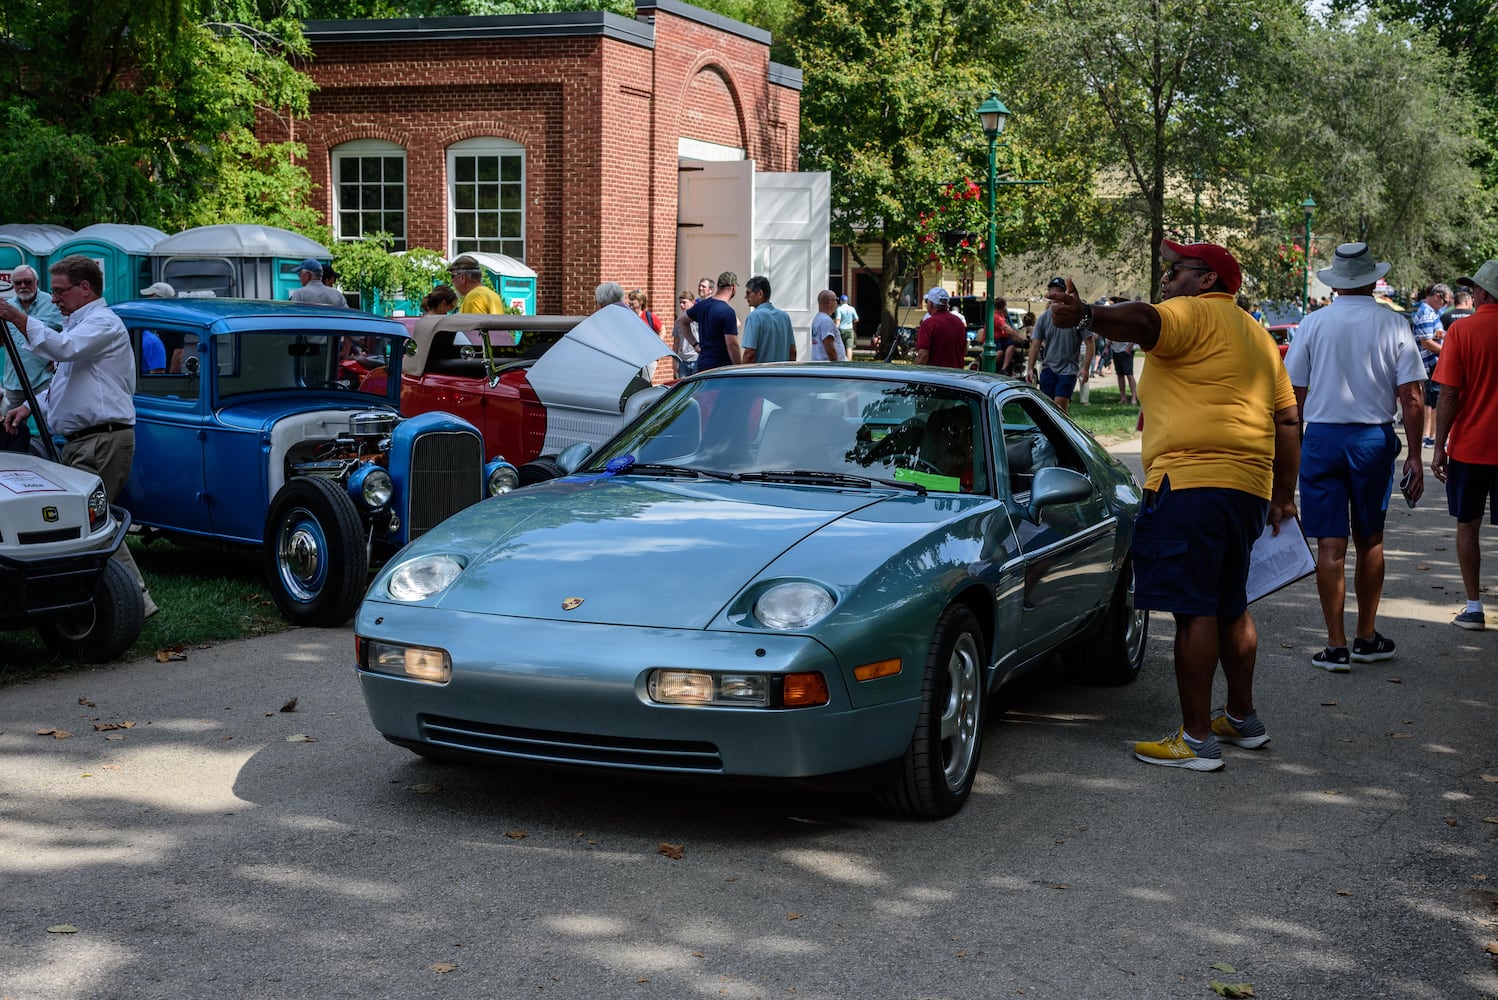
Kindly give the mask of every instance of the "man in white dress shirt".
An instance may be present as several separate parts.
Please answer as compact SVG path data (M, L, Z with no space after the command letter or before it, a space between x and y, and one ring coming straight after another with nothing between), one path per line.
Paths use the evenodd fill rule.
M99 264L84 255L71 255L49 266L52 299L67 320L58 332L9 302L0 302L0 317L22 332L33 354L56 363L56 372L48 386L37 398L53 434L63 435L65 442L61 455L63 463L98 474L111 504L115 501L128 478L135 448L133 392L135 388L135 359L126 327L102 298L103 279ZM121 545L114 555L139 583L148 617L157 611L126 545ZM14 433L31 415L25 402L4 414L4 428Z

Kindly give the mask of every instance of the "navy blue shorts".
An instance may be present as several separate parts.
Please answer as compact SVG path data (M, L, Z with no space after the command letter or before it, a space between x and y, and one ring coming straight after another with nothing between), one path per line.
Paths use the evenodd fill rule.
M1133 555L1136 607L1185 615L1234 619L1247 609L1246 584L1250 551L1267 523L1269 501L1242 491L1211 487L1171 490L1167 478L1152 503L1148 493L1134 524Z
M1393 463L1400 447L1391 425L1341 424L1308 424L1302 444L1300 471L1300 519L1305 535L1317 538L1348 538L1350 525L1352 535L1365 538L1383 531L1393 484Z
M1122 375L1127 376L1133 374L1134 356L1132 352L1120 352L1112 354L1112 361L1115 375Z
M1051 399L1065 398L1070 399L1073 395L1078 378L1078 374L1064 375L1059 375L1051 369L1043 368L1040 375L1039 386L1041 393Z
M1474 464L1448 459L1447 481L1446 486L1449 513L1460 522L1480 521L1486 506L1490 511L1490 523L1498 526L1498 465Z

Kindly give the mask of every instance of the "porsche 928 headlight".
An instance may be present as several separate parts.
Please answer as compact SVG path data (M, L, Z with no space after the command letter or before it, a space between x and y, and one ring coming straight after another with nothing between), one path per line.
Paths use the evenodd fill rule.
M104 489L101 485L90 494L87 506L90 532L94 531L108 519L109 515L107 496Z
M424 600L444 590L454 582L464 569L463 563L451 556L442 553L414 558L394 570L386 584L387 591L392 598L401 601L412 602Z
M765 591L754 603L753 612L756 619L767 627L782 630L797 630L807 628L824 618L833 609L835 602L832 594L820 585L802 581L780 583Z

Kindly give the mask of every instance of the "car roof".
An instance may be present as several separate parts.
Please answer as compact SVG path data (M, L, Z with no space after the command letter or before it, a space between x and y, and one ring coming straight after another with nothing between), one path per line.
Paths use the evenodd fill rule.
M828 378L866 377L943 386L985 393L1000 387L1027 385L1022 381L1000 375L969 370L903 365L897 366L879 362L785 362L781 363L732 366L712 369L695 377L704 379L729 375L760 377L810 376Z
M253 333L257 332L278 333L304 326L346 331L352 334L408 337L407 329L396 320L356 310L283 301L221 298L134 299L110 307L125 321L135 323L159 322L213 327L217 332Z
M402 369L408 373L419 376L425 373L433 342L442 336L450 340L455 333L479 330L492 330L534 332L568 332L585 320L585 316L540 316L455 313L451 314L433 314L419 317L409 335L416 347L413 357Z

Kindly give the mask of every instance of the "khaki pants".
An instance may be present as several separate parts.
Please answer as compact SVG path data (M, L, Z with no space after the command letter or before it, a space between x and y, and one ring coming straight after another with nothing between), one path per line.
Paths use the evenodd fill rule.
M109 502L114 503L129 477L134 453L134 430L130 429L94 434L65 444L60 456L64 464L92 472L100 477ZM127 544L121 544L114 556L136 581L144 595L148 594L143 578L131 555Z

